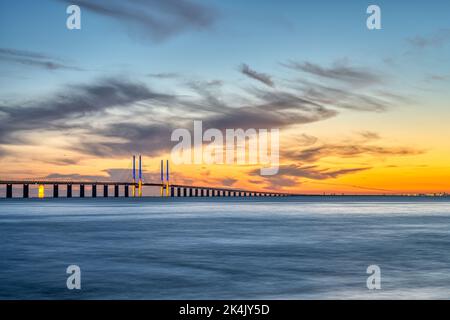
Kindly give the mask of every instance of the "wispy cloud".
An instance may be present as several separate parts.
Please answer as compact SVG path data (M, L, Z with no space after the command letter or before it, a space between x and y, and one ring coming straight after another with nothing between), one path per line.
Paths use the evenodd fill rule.
M65 63L60 59L46 55L45 54L31 51L22 50L7 48L0 48L0 60L11 62L33 67L36 67L48 70L56 70L61 69L81 71L82 69L78 67L72 66Z
M378 133L371 131L363 131L359 132L359 135L367 141L380 139L380 135Z
M136 153L144 153L150 156L154 156L164 151L170 150L171 147L170 136L176 125L164 124L146 123L142 124L130 122L128 123L117 123L101 128L92 128L89 133L98 138L80 144L72 147L72 149L83 153L99 157L116 157L125 156Z
M417 35L414 37L406 39L413 47L419 48L440 47L450 42L450 29L441 29L431 34L425 35Z
M86 9L101 15L114 19L120 23L125 24L128 30L137 30L140 36L149 37L153 40L158 41L162 41L181 33L191 30L201 30L210 28L214 23L218 16L217 10L209 6L197 3L190 0L131 0L127 1L113 0L99 0L95 1L81 0L59 0L67 3L79 5L82 9Z
M151 73L147 75L148 77L160 79L175 79L180 77L181 76L177 73L171 72L168 72L164 73Z
M274 87L274 83L269 75L264 73L258 72L252 69L246 64L242 64L240 67L240 72L245 75L266 85L270 87Z
M371 169L371 167L343 168L338 169L322 168L316 165L310 165L290 164L280 166L278 174L274 176L266 176L260 177L268 184L271 189L278 189L286 187L293 187L298 186L304 182L304 179L315 180L321 180L334 179L345 175L357 173ZM258 175L260 170L253 170L248 174L253 175Z
M376 73L368 69L349 65L346 61L337 61L330 67L324 67L314 63L306 61L307 62L299 62L292 61L282 64L286 67L322 78L335 80L351 84L366 85L376 84L381 82L381 77Z
M228 128L281 128L292 125L311 123L331 118L337 115L336 111L327 108L288 94L276 94L272 96L266 96L267 100L261 104L241 107L227 110L228 112L208 117L205 122L208 127L223 129Z
M203 81L192 78L184 82L177 82L176 87L169 93L154 91L144 83L122 77L101 78L86 84L69 84L66 89L54 93L43 98L34 98L30 101L17 101L0 105L0 144L40 144L28 133L55 130L66 142L66 148L79 153L97 157L121 157L137 152L154 155L169 151L173 145L169 138L174 128L191 128L193 120L203 120L203 129L214 128L223 130L229 128L283 129L321 121L338 116L340 108L362 111L384 111L389 105L388 100L380 100L364 93L354 93L345 87L336 88L330 85L323 85L303 80L294 79L275 88L269 85L257 87L243 87L231 93L227 89L228 84L220 80ZM386 149L373 146L358 145L352 149L343 145L326 144L317 146L315 137L305 135L299 138L299 144L307 149L286 150L285 155L289 159L313 162L322 157L332 154L341 155L370 153L375 154L387 153ZM179 73L160 73L147 75L162 78L176 77ZM367 141L376 139L376 133L366 132L360 134ZM400 153L409 153L402 149L389 151Z
M309 99L318 103L331 106L338 108L350 110L370 112L381 112L385 111L399 99L386 92L379 92L375 94L367 90L365 91L361 90L357 93L350 88L337 88L329 85L325 85L305 80L297 80L293 86L293 87L301 92L305 98Z
M66 157L68 158L55 158L46 160L41 158L39 159L35 159L35 160L50 164L61 166L74 165L78 164L80 160L79 158L72 158Z
M426 80L429 80L443 82L450 80L450 76L448 75L444 75L434 74L429 76L428 76Z
M340 176L358 172L370 169L370 167L349 168L339 169L322 169L315 165L304 166L293 164L281 166L279 170L279 174L282 175L292 177L300 177L312 179L317 180L322 180L332 178L336 178Z
M317 146L301 150L301 151L288 152L286 153L290 158L305 162L315 162L326 157L336 157L347 158L365 155L378 156L376 157L399 156L405 156L422 154L424 151L406 147L388 147L372 145L344 144L325 144L323 145Z
M154 92L142 84L121 79L106 78L92 84L73 85L66 91L59 92L52 96L42 100L37 99L32 102L24 103L19 102L10 106L0 105L0 111L3 115L0 119L0 142L7 143L17 143L21 140L21 136L17 134L18 132L34 130L59 130L74 127L86 127L87 123L77 124L71 124L71 121L75 121L89 116L98 115L113 107L117 107L126 108L132 104L144 100L154 100L167 101L171 99L170 96Z

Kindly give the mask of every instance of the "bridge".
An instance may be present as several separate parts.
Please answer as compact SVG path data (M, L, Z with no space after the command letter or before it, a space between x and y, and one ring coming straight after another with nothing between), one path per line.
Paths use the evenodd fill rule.
M87 197L86 186L90 186L90 198L103 197L109 197L109 187L114 185L114 191L113 195L115 198L122 197L142 197L143 193L142 191L144 186L160 187L160 197L279 197L292 196L293 194L279 192L259 191L230 188L173 184L170 183L169 168L169 163L167 159L166 164L166 175L164 175L164 163L161 159L161 182L144 182L142 178L142 167L141 156L139 156L139 164L138 177L136 180L136 171L135 166L136 160L133 155L133 169L132 173L133 177L133 181L73 181L55 180L39 179L17 180L0 180L0 185L6 185L6 198L13 198L13 186L22 186L22 198L30 198L30 186L37 186L39 198L45 198L45 190L44 186L53 185L53 198L57 198L61 196L59 191L61 186L66 188L66 198L72 198L73 194L73 186L79 186L79 198ZM121 188L124 192L119 192Z

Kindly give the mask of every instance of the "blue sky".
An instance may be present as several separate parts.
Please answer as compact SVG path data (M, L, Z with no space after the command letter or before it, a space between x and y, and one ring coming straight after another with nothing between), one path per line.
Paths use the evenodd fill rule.
M35 69L41 80L37 86L33 76L31 82L20 77L30 77L30 69L24 66L1 62L3 70L18 77L14 79L1 78L2 92L6 94L25 89L33 91L47 90L67 79L77 81L107 73L125 73L138 76L148 73L176 72L196 75L208 78L224 78L230 80L238 78L236 68L244 62L262 70L279 70L279 63L290 59L309 60L322 64L330 63L338 59L349 59L353 62L384 68L383 59L398 59L406 62L407 68L400 71L410 74L417 70L422 73L421 67L433 67L430 73L448 68L448 61L438 61L450 53L448 49L436 56L426 52L425 64L414 65L414 55L404 56L408 48L407 39L419 35L427 36L448 25L449 1L376 1L382 10L382 31L369 31L365 26L366 15L365 10L370 1L206 1L202 2L213 10L216 16L210 27L199 30L190 30L156 41L146 36L144 31L126 27L123 22L82 9L82 30L70 31L65 28L67 2L48 0L39 1L1 1L1 47L13 48L45 53L68 61L72 64L87 70L87 72L67 71L50 73Z
M142 153L155 158L170 150L170 133L173 128L190 126L195 118L223 129L222 125L262 128L276 127L283 130L284 175L266 183L272 187L293 187L308 179L330 179L356 177L351 183L357 185L371 181L374 189L387 187L376 178L381 174L364 175L387 166L392 157L390 168L401 167L395 160L415 156L413 163L418 165L434 163L433 170L418 176L428 181L427 190L433 189L436 170L450 155L445 143L450 137L444 120L450 117L449 99L450 65L450 2L442 0L416 1L333 1L143 0L122 1L118 0L1 0L0 8L0 159L5 165L29 162L30 174L66 174L83 172L90 175L120 169L120 165L109 162L93 169L86 159L129 159L130 153ZM367 30L367 8L371 3L381 7L382 30ZM69 4L78 4L81 9L81 30L68 30L66 9ZM299 141L315 141L315 156L304 145L297 146ZM237 180L222 172L223 181ZM73 160L61 159L60 154L70 154ZM407 176L399 169L397 182ZM355 160L348 158L349 153L355 153ZM252 174L242 169L241 174Z

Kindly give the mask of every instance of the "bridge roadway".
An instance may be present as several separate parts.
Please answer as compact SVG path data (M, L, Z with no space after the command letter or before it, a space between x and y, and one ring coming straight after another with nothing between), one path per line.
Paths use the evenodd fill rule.
M108 197L109 186L114 186L114 197L120 197L119 186L123 186L123 197L130 197L129 187L134 186L137 194L138 183L113 181L77 181L47 180L34 179L30 180L0 180L0 185L6 185L6 198L12 198L13 194L13 185L22 185L22 198L29 198L29 185L53 185L53 197L59 197L59 186L66 186L66 197L72 197L72 185L79 185L79 197L85 197L85 186L91 186L91 197L97 197L97 186L103 186L103 197ZM142 182L142 186L152 186L161 187L166 191L165 196L176 197L247 197L274 196L278 197L283 196L291 196L294 194L276 192L260 191L252 191L240 189L217 187L195 186L175 184Z

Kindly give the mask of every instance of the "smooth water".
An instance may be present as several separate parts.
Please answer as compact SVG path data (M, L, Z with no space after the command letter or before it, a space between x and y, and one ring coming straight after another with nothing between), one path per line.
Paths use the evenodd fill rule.
M0 299L312 299L346 298L357 299L450 298L450 201L443 199L431 199L372 197L339 198L301 197L277 199L86 199L24 199L0 200ZM68 290L66 268L73 263L81 268L81 290ZM367 267L374 264L381 268L381 290L367 290Z

